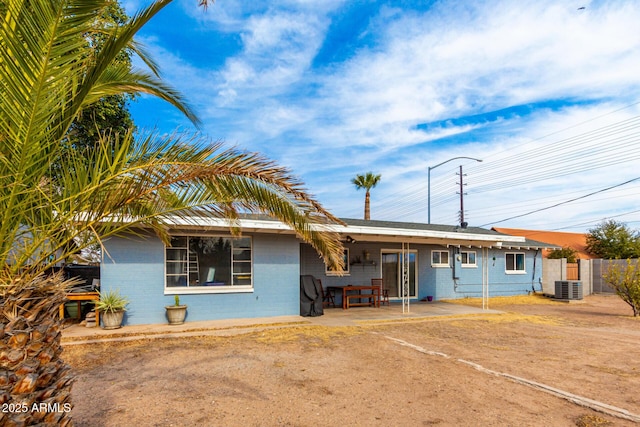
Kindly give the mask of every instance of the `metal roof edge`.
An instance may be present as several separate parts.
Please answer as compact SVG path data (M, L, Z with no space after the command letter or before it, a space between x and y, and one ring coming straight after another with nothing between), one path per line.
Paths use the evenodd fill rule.
M483 229L484 233L475 233L467 229L453 227L448 231L430 229L427 224L409 223L378 222L371 226L365 225L316 224L315 228L319 230L324 229L342 234L374 235L385 236L427 238L458 241L472 241L483 242L524 244L527 240L523 237L508 235ZM174 216L166 219L170 226L185 227L205 227L228 228L235 222L229 219L200 216L182 217ZM245 217L235 221L241 229L260 231L295 232L292 228L286 224L277 220L264 217L253 218ZM414 224L422 228L407 228L406 224Z
M525 242L524 238L517 236L513 236L501 234L484 234L468 232L452 231L425 230L385 227L377 227L355 226L351 225L343 226L338 226L332 225L329 229L344 234L380 235L391 236L401 236L423 238L433 238L447 240L482 241L485 242L512 242L516 243Z

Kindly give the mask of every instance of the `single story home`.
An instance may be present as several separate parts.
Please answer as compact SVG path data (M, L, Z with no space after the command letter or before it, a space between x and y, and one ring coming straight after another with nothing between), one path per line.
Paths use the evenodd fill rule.
M392 303L400 300L407 283L411 300L438 299L524 294L541 290L542 261L541 250L549 245L481 228L397 222L344 219L345 225L332 226L340 235L344 243L347 268L345 274L339 275L329 269L311 246L301 241L287 224L262 216L246 216L238 221L243 234L235 237L229 232L229 224L226 220L204 216L170 221L171 246L167 246L151 232L105 239L101 266L101 290L116 289L130 300L124 324L166 323L164 306L173 304L174 295L179 295L181 303L188 305L187 321L277 316L300 314L300 275L312 275L321 280L324 287L369 284L372 278L382 278Z

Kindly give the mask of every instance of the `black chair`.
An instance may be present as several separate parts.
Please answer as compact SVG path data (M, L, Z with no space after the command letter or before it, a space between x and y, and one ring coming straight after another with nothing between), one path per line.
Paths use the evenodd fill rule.
M315 279L319 282L322 293L323 308L324 307L329 305L334 308L336 307L335 300L335 296L332 290L327 288L327 289L324 288L320 279Z

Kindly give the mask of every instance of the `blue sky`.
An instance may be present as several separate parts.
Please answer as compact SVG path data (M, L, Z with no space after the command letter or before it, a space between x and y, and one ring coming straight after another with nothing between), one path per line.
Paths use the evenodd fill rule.
M372 190L372 219L427 222L427 169L445 162L431 171L431 223L454 224L460 220L459 165L463 166L465 220L471 225L575 231L586 231L609 217L640 229L639 179L640 132L640 3L635 0L593 1L403 1L219 0L204 12L194 0L175 0L140 33L138 38L159 62L164 79L183 94L202 119L201 134L245 150L258 151L290 168L328 209L340 217L362 218L364 195L349 182L357 174L373 171L382 175L380 184ZM196 130L177 110L159 100L144 97L130 107L138 126L163 132ZM124 3L131 15L142 3ZM483 160L458 159L446 162L457 156Z

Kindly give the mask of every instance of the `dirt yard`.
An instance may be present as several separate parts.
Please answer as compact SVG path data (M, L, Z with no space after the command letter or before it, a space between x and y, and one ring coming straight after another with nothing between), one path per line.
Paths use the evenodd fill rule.
M213 337L143 340L129 343L67 346L64 354L78 375L73 389L74 419L78 426L410 426L423 425L462 426L631 426L637 423L588 408L530 385L539 382L568 396L575 395L628 411L632 415L640 416L640 319L633 319L631 309L616 296L588 296L580 305L533 299L524 304L492 300L491 307L506 314L432 318L412 322L366 323L356 327L295 326L227 337Z

